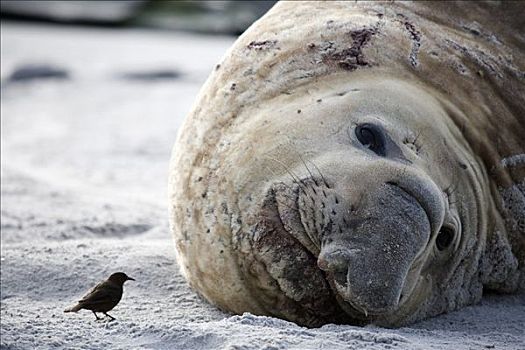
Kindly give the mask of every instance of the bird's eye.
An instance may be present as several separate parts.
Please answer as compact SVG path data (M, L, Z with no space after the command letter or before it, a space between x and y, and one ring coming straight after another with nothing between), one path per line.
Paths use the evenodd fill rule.
M442 251L448 248L452 243L454 241L455 233L453 229L443 226L440 230L437 237L436 238L436 246L439 251Z
M383 156L385 155L385 149L383 136L380 129L376 126L372 124L363 124L356 127L355 132L357 138L360 143L364 146L372 151L378 155Z

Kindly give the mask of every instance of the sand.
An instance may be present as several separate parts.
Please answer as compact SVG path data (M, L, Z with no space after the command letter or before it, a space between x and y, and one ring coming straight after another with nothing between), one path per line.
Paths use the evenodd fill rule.
M361 349L525 349L525 295L488 295L477 305L399 329L329 325L316 329L307 329L279 319L248 314L232 315L220 311L200 298L188 287L177 266L174 245L167 226L167 171L170 154L177 130L204 80L234 40L230 37L204 36L167 32L28 25L3 22L1 30L1 349L63 348L94 349ZM118 319L112 322L97 322L90 311L64 314L62 310L75 302L91 287L116 271L123 271L137 280L126 283L123 300L110 314ZM45 79L17 82L8 80L13 71L23 65L49 65L67 72L68 78L59 80ZM175 73L159 79L139 78L165 71Z

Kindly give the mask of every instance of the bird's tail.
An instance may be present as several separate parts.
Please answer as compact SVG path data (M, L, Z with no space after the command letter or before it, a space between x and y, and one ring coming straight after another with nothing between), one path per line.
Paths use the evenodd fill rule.
M73 306L65 309L64 311L65 313L70 312L76 312L80 310L81 309L81 305L79 304L77 304Z

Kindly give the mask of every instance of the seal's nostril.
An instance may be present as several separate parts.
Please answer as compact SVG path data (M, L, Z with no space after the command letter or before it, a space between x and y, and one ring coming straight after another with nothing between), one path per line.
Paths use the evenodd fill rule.
M317 261L317 264L320 269L324 271L327 271L328 269L328 264L326 260L320 257L319 257Z
M317 262L318 267L322 270L332 275L335 280L341 284L346 284L347 280L348 264L348 259L345 253L341 251L336 251L327 253L322 252L319 256Z

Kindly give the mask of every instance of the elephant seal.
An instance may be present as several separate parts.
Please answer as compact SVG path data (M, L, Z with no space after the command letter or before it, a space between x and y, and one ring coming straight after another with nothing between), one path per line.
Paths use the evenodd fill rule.
M223 310L275 316L313 327L327 323L374 324L393 328L479 302L483 291L516 292L525 288L525 127L523 3L408 2L284 2L279 3L242 35L212 72L178 135L170 166L170 218L180 267L193 289Z

